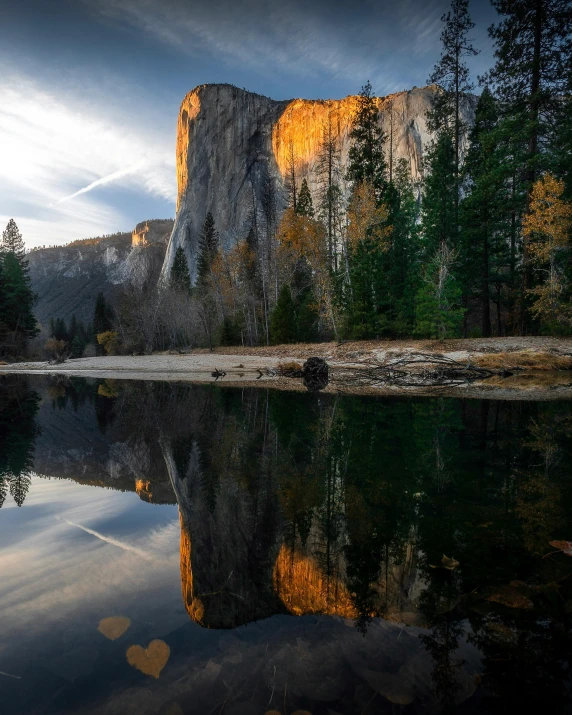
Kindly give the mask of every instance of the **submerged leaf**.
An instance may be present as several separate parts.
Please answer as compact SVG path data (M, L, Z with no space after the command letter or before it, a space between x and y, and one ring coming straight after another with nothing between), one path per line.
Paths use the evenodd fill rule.
M130 619L126 617L109 617L101 620L98 626L98 630L106 637L112 641L117 639L123 635L131 625Z
M441 562L443 568L453 571L461 564L459 562L453 558L450 558L445 555L443 555Z
M569 556L572 556L572 542L563 540L557 540L549 542L549 545Z
M486 600L490 602L498 603L511 608L529 610L533 608L533 602L513 587L505 587L500 589L496 592L489 596Z
M170 652L170 647L163 641L158 639L152 641L146 649L138 645L131 646L126 653L128 663L133 667L139 670L143 673L158 679L161 672L169 660Z

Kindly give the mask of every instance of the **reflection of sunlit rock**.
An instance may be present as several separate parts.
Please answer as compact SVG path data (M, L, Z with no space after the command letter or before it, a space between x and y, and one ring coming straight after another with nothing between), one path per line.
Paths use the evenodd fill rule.
M337 577L327 576L318 565L314 557L302 554L298 549L290 549L283 545L275 563L273 577L274 586L282 601L291 613L298 615L313 613L334 614L350 618L356 617L357 612L346 587Z

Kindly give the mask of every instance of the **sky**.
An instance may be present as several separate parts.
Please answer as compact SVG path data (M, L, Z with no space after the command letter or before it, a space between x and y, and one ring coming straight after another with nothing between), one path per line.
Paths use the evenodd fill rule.
M67 243L77 239L131 230L140 220L174 217L176 196L175 147L178 110L183 97L198 84L225 82L277 99L304 98L339 98L356 93L368 79L378 95L425 85L440 52L441 15L448 9L449 0L281 0L3 0L0 27L0 228L13 216L29 248ZM469 63L474 79L492 64L492 50L486 29L497 17L487 0L471 0L470 11L476 25L471 36L481 53Z

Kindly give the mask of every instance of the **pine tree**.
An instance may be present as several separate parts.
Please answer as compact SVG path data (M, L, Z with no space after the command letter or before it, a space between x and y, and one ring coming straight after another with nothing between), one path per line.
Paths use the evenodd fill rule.
M77 317L73 313L67 337L68 342L72 343L78 333L78 324Z
M456 259L456 253L443 242L438 248L425 266L423 273L423 283L417 294L417 322L415 331L418 335L441 340L459 335L463 317L464 309L460 307L461 290L455 279L452 269Z
M461 100L474 88L469 79L469 70L463 58L477 55L478 51L474 48L467 36L474 26L468 11L468 0L452 0L450 11L442 16L441 21L446 24L441 34L442 50L440 60L435 66L429 82L439 84L444 91L436 96L434 106L429 118L429 125L432 131L451 130L454 144L455 159L456 213L458 208L461 134L465 128L461 118L460 107Z
M387 256L388 264L387 275L390 307L389 326L391 333L398 336L411 335L415 321L415 295L419 280L419 230L418 226L419 208L407 160L403 158L396 162L391 185L389 208L390 215L389 222L392 228L389 250Z
M298 195L296 212L298 215L305 216L312 218L314 217L314 211L312 198L306 178L304 178Z
M105 348L97 342L97 335L106 332L111 331L113 327L113 317L114 317L112 308L108 305L102 292L97 295L94 312L93 325L93 331L96 342L96 354L101 355L105 355Z
M321 141L318 150L315 170L318 181L318 213L327 230L328 252L330 266L337 271L338 257L338 243L341 224L342 207L341 174L341 160L339 144L339 131L335 131L331 113L329 113L327 121L323 124Z
M442 129L428 151L425 170L426 174L423 190L422 213L422 233L424 252L427 257L433 256L442 243L453 249L455 245L457 236L457 229L455 217L456 196L455 183L455 159L454 146L450 131Z
M219 241L218 234L215 227L214 219L210 211L206 215L203 227L199 239L199 253L197 263L197 269L199 281L204 281L209 275L215 258L216 258L219 248Z
M71 342L71 350L70 357L74 359L81 358L83 354L85 347L79 335L76 335Z
M377 202L381 202L387 189L386 166L384 150L385 135L379 122L379 113L375 97L369 80L362 88L357 101L357 109L354 115L350 137L349 163L345 177L354 185L366 182L370 184L374 189Z
M1 289L2 299L0 303L0 321L5 327L9 334L7 341L11 343L14 349L19 353L25 348L27 341L38 333L38 328L33 312L33 308L36 298L31 288L29 276L18 259L17 255L13 252L8 252L2 258L2 272Z
M492 334L491 304L494 289L497 306L497 332L501 335L501 289L510 279L510 243L507 239L510 233L510 226L507 220L506 207L510 202L509 185L505 170L505 156L500 139L498 105L486 86L477 104L474 124L469 137L470 143L465 162L463 174L466 194L461 204L460 218L461 234L460 242L462 277L467 303L476 298L479 303L481 333L485 338Z
M176 250L171 272L171 286L177 290L186 292L188 294L191 290L191 286L190 277L187 260L183 249L180 245Z
M297 199L298 191L297 187L296 160L294 150L293 141L290 140L288 148L287 163L285 181L285 189L287 197L286 208L292 208L296 213L297 207Z
M273 344L282 344L295 342L296 338L295 311L295 307L290 288L286 283L281 289L275 306L271 316L271 338Z
M63 318L58 318L55 322L55 326L54 337L58 340L68 341L68 332L66 323Z
M2 252L6 253L10 252L16 255L16 256L20 262L25 261L25 245L21 234L14 219L10 219L3 233L2 240Z

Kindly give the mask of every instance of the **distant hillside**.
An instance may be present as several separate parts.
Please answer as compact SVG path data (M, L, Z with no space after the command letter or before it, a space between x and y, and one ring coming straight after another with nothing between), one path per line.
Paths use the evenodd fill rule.
M35 314L41 325L47 326L51 317L68 320L75 314L79 321L88 322L92 320L96 296L100 291L113 302L121 285L126 281L134 278L142 280L158 276L165 255L166 247L173 225L173 219L157 219L139 223L132 233L119 233L109 236L77 240L67 245L33 250L28 255L33 290L38 294L38 301L35 307Z

